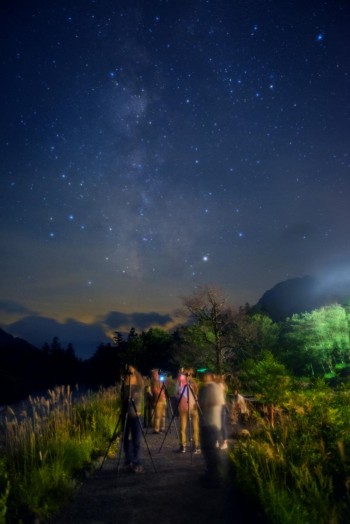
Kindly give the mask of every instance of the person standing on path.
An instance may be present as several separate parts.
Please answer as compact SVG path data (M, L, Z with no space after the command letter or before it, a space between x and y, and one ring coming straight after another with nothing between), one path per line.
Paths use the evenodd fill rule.
M227 388L225 381L224 375L218 375L215 380L220 387L221 391L221 405L222 403L221 412L221 427L220 438L217 442L217 447L220 447L221 450L226 450L228 447L228 435L227 428L228 410L226 402Z
M188 423L190 427L190 440L193 436L194 452L196 454L200 453L199 426L199 414L197 404L197 398L198 386L196 382L191 379L193 372L192 370L180 370L178 377L176 386L178 402L178 410L180 418L180 452L185 453L187 444L187 435Z
M128 365L121 393L125 425L124 430L124 438L123 445L125 457L124 462L125 468L138 473L142 471L140 455L141 441L141 433L142 429L140 419L142 407L142 400L144 384L142 377L135 367Z
M198 400L201 412L200 423L200 430L201 446L206 466L206 472L203 478L203 484L208 487L219 487L221 483L220 470L220 452L216 445L217 441L219 440L221 429L222 399L222 388L214 381L214 374L209 371L205 371L203 378L204 384L199 392Z
M164 383L160 379L158 370L154 369L151 372L151 379L150 383L153 403L152 408L152 418L154 433L157 434L165 431L166 419L166 411L167 407L166 402L166 397Z

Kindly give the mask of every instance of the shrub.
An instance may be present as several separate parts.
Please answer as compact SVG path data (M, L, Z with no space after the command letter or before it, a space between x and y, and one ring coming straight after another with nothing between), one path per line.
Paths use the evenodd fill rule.
M333 391L318 383L314 388L291 392L287 395L283 413L274 428L268 423L261 422L258 430L254 432L252 438L240 441L231 454L231 459L234 464L236 483L253 497L257 497L270 521L275 524L286 524L294 522L301 524L324 524L345 522L348 515L350 488L350 412L349 391Z
M120 409L115 389L102 389L95 393L88 393L77 402L73 403L70 388L60 387L48 392L47 397L29 398L29 407L18 415L13 414L5 418L5 432L6 442L4 450L5 456L6 472L2 473L0 462L0 514L5 513L7 504L9 522L17 522L31 518L47 519L53 515L71 496L79 480L82 470L92 467L92 461L104 452L112 435ZM16 490L9 490L8 485L16 486ZM111 451L115 451L117 443Z

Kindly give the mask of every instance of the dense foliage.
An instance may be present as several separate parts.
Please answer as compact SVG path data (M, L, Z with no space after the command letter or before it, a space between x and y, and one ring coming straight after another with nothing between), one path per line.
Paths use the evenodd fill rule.
M289 378L289 386L286 385L287 374L281 367L277 375L278 364L274 363L274 370L266 377L266 363L272 359L271 354L261 362L248 365L247 384L242 375L242 381L259 399L264 406L269 406L272 401L275 407L275 418L273 422L267 417L262 417L255 411L250 437L241 440L231 453L235 482L246 496L260 506L270 522L274 524L291 524L295 522L302 524L341 524L350 521L350 387L345 387L335 390L326 385L322 379L307 382ZM257 383L249 382L253 375L257 378Z
M116 331L112 343L99 345L92 357L84 361L77 358L72 345L63 348L56 336L40 350L27 345L8 345L0 348L0 403L8 403L24 398L33 390L52 388L57 384L66 384L63 389L52 389L49 397L31 401L31 415L25 413L19 418L14 414L6 419L7 442L6 452L0 460L0 523L5 521L5 513L10 522L20 521L22 515L47 518L70 496L82 469L88 466L106 445L113 429L118 408L115 395L110 395L108 387L118 382L126 364L133 364L146 376L152 368L159 368L175 376L180 366L195 369L209 368L224 374L254 398L260 407L251 421L251 436L240 441L231 454L234 481L251 499L259 503L264 513L273 524L285 524L296 522L303 524L330 523L339 524L350 521L350 329L349 306L336 303L310 312L296 314L279 322L273 322L269 316L247 305L237 310L229 306L226 297L217 289L205 288L184 299L184 322L172 333L155 327L140 333L133 328L126 335ZM98 392L76 404L71 403L69 385L82 384Z
M153 368L159 368L175 375L179 367L210 368L219 373L237 373L247 359L259 359L265 351L270 351L293 375L319 377L323 376L335 384L347 379L350 368L350 330L349 309L347 305L334 304L309 312L297 314L280 322L273 322L269 316L248 306L236 309L229 305L227 298L221 291L215 288L206 287L184 299L183 322L171 333L155 326L139 334L134 327L127 334L116 331L110 343L99 345L92 357L84 361L77 358L72 343L64 349L56 336L40 350L28 345L18 346L0 344L0 404L13 402L25 397L33 391L45 390L59 384L84 384L91 388L111 385L118 381L125 365L133 364L145 375Z
M58 387L49 391L45 397L30 398L25 409L16 414L10 407L2 420L1 434L6 438L1 446L0 471L0 522L15 523L21 522L46 521L65 503L69 500L81 478L82 471L92 467L93 461L96 457L101 456L106 449L113 433L120 408L115 388L100 390L96 393L89 393L80 397L78 402L73 402L71 389L63 387ZM116 442L114 443L111 452L115 451Z

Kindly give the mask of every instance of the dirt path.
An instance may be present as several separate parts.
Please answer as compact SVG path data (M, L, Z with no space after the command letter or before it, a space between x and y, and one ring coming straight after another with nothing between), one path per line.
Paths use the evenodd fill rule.
M178 440L175 430L171 429L164 441L164 434L156 435L150 433L146 434L146 443L142 437L142 460L144 472L137 474L117 470L118 458L105 460L102 470L98 468L90 479L86 481L79 490L72 503L68 506L54 519L53 524L114 524L123 522L127 524L152 524L156 521L166 524L194 524L198 522L202 524L240 524L252 522L252 512L241 508L242 502L229 485L218 488L208 488L201 486L200 477L204 470L204 463L202 455L195 455L188 452L184 454L178 452ZM223 467L227 467L229 449L220 452ZM229 448L233 445L232 437L229 441ZM257 514L253 522L259 522Z

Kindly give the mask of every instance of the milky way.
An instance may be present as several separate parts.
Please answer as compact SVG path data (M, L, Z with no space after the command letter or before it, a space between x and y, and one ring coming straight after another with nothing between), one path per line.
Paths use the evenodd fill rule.
M350 214L349 137L349 3L334 1L189 0L185 1L20 1L2 9L2 119L0 140L1 156L1 326L23 335L26 318L50 319L54 322L103 324L111 312L120 312L132 324L132 313L159 313L165 326L181 302L179 296L191 293L198 286L215 283L225 290L234 304L255 303L264 291L283 280L308 274L326 274L340 268L345 274L350 260L349 223Z

